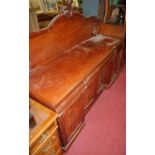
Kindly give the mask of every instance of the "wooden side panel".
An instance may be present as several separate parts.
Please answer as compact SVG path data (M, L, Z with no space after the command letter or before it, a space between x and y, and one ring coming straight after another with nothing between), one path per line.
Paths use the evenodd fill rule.
M65 109L63 113L60 117L58 121L59 122L60 132L62 139L63 146L66 146L69 142L70 141L71 141L73 135L75 135L77 130L79 129L81 124L82 124L84 120L83 109L83 93L81 92L80 94L75 97L70 105L70 106Z
M121 66L121 63L123 55L123 48L121 47L119 48L118 48L116 52L115 64L115 68L114 71L115 69L115 74L118 74L120 70Z
M102 68L100 68L98 76L97 87L97 94L100 94L104 88L103 81L103 77Z
M85 18L82 16L78 14L74 14L72 17L68 17L64 14L59 14L61 15L56 16L51 22L48 28L37 33L33 34L31 34L30 41L30 63L32 68L47 62L54 58L65 50L70 48L75 45L87 39L93 35L93 31L97 23L95 18L93 17L89 18Z
M115 52L114 54L110 60L103 66L102 75L103 73L103 83L104 87L108 87L111 83L112 82L115 75L115 71L114 73L115 67L115 59L116 57Z

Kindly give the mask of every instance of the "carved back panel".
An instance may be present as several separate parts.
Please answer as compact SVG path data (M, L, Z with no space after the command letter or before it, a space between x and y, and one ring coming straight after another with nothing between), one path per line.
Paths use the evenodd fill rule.
M97 21L95 17L92 17L86 18L77 13L74 13L72 17L69 17L65 14L61 14L57 16L52 20L47 29L42 30L38 32L32 33L30 35L30 64L32 68L34 68L49 61L50 61L60 54L65 50L87 39L93 35L93 31L97 24Z

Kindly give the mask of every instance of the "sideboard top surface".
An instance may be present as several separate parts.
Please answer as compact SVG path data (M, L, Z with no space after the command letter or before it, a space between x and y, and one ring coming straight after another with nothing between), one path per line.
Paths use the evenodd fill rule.
M85 41L81 43L76 45L69 49L67 49L56 59L44 65L34 68L30 74L30 95L53 109L61 102L66 95L70 92L83 80L105 59L113 52L115 45L120 44L119 39L114 38L101 35L97 35L97 36L92 37Z

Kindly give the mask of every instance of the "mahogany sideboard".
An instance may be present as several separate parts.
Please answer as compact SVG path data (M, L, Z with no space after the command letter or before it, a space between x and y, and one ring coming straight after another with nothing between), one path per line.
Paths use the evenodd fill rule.
M38 32L30 34L30 81L29 83L30 97L58 113L58 122L61 139L64 151L68 148L84 125L84 121L85 115L103 89L109 87L117 76L120 70L123 53L123 42L121 37L116 37L105 35L103 32L107 30L101 29L103 25L98 22L95 17L86 18L75 12L70 18L65 13L56 16L51 22L47 28ZM107 29L110 33L112 32Z

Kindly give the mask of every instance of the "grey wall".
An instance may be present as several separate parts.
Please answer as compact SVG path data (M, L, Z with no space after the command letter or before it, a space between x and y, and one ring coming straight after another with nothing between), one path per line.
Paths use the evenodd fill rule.
M83 15L86 16L97 16L98 14L98 0L83 0L82 6L83 8ZM115 0L114 3L117 4L119 0Z
M83 0L82 7L83 5L83 15L86 16L97 16L98 14L98 0Z

